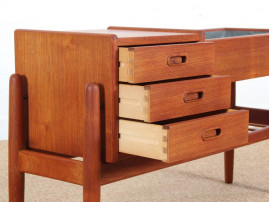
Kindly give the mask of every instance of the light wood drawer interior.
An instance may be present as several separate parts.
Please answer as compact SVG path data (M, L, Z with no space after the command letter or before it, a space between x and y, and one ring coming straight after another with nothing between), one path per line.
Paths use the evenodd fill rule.
M213 67L215 59L214 52L214 43L203 42L199 43L191 43L183 44L163 45L147 46L129 47L119 47L119 81L131 83L139 83L163 80L203 75L211 75L213 72Z
M249 114L247 110L226 110L222 113L218 113L213 115L213 111L209 116L207 114L201 115L196 118L181 118L175 122L161 122L158 124L152 124L120 119L119 122L119 131L120 135L119 140L119 151L125 153L156 159L169 163L195 157L197 156L211 154L217 152L221 152L246 143L248 142L248 122Z
M217 110L230 108L231 90L231 85L230 76L212 76L210 77L202 78L154 84L142 85L119 84L119 117L141 120L148 122L153 122L180 117Z

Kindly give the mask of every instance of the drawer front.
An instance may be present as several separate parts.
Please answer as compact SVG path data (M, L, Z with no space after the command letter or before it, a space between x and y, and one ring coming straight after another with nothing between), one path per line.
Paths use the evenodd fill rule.
M258 35L250 36L235 37L221 38L207 40L215 43L215 61L214 74L231 75L232 77L232 81L236 81L248 79L265 76L269 75L269 34L262 34Z
M191 159L225 151L244 144L248 142L248 122L249 114L247 110L232 111L228 110L228 112L209 116L162 125L150 124L125 120L119 120L119 131L120 135L119 142L119 151L125 153L151 158L161 160L169 163L178 161Z
M203 154L209 154L215 152L219 152L244 144L248 142L248 132L249 112L246 110L240 110L212 116L186 121L180 124L171 124L166 126L169 128L168 141L168 162L172 162L186 159L199 156Z
M208 42L206 43L197 43L181 44L167 45L151 46L129 47L125 47L119 48L119 81L123 82L134 83L140 83L163 80L195 76L202 75L211 75L213 72L213 66L215 61L214 50L214 44Z
M191 115L206 112L230 108L231 94L231 85L230 76L213 76L211 77L164 83L141 86L137 85L120 84L119 89L119 117L141 120L148 122L153 122Z

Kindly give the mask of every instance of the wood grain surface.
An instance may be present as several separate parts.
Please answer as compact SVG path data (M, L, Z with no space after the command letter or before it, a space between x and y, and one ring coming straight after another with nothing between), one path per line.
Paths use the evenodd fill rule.
M249 110L249 122L252 123L260 124L269 125L269 110L263 109L252 108L246 107L242 107L236 106L233 108L238 109L242 109Z
M269 34L265 34L245 36L230 37L226 38L221 38L211 39L205 40L205 32L216 31L250 31L265 32L269 32L269 29L238 28L224 28L204 29L196 30L174 29L169 29L143 28L121 27L114 27L112 26L107 29L122 30L147 31L168 32L189 33L198 33L201 37L200 41L213 42L215 43L215 63L214 74L223 75L232 75L232 81L236 81L260 77L269 75Z
M119 117L141 120L147 122L153 122L180 117L212 111L230 108L231 90L231 85L230 76L213 76L211 77L194 79L170 82L146 85L145 86L122 84L119 85Z
M132 83L139 83L171 79L195 76L204 75L210 75L213 73L214 59L214 43L190 43L188 44L160 45L158 46L145 46L125 48L126 52L135 52L130 57L130 54L126 53L125 57L120 54L124 51L119 50L119 57L120 67L119 69L123 68L125 71L120 70L119 81L127 82ZM168 66L168 57L182 56L186 58L182 63L174 65ZM125 73L129 75L123 75Z
M150 89L146 89L144 86L136 85L123 84L119 84L119 117L134 119L140 120L149 121L150 111Z
M127 120L119 119L119 151L123 153L135 155L163 161L167 162L168 156L167 152L168 148L168 130L164 129L162 125L144 123L136 121Z
M216 76L218 77L213 77L196 79L164 83L159 84L147 85L150 90L150 107L149 112L150 114L148 122L152 122L175 118L180 117L212 111L231 108L230 107L231 87L230 76ZM199 95L197 94L202 93Z
M222 38L205 40L207 41L215 43L215 63L214 74L223 75L231 75L232 81L236 81L253 78L265 76L269 76L269 34L261 34L261 35L234 37Z
M17 30L15 33L15 45L16 73L26 76L28 88L29 122L29 146L32 148L75 156L82 156L83 144L83 137L85 133L85 120L86 114L84 105L85 99L85 85L90 82L95 82L99 84L101 89L102 121L103 152L106 152L106 161L113 162L117 160L118 150L118 122L116 117L118 116L118 91L117 53L116 36L108 34L103 35L80 33L37 31Z
M233 182L233 178L234 164L234 150L231 150L224 152L224 164L225 182L227 183L231 183Z
M106 29L111 30L117 30L134 31L144 31L157 32L161 32L178 33L195 33L199 35L199 41L204 41L204 32L200 30L181 29L175 29L157 28L150 28L132 27L124 27L110 26Z
M85 33L107 34L111 34L116 35L117 39L117 45L120 46L142 45L163 44L177 43L192 42L196 42L200 40L200 35L196 32L177 33L175 32L166 32L149 31L137 30L139 31L133 30L125 30L109 29L105 29L103 30L84 30L76 31L74 32Z
M253 131L249 133L249 144L251 144L261 141L269 139L269 126L267 126L263 128L262 129Z
M10 78L9 89L9 121L8 156L8 167L9 189L9 202L24 202L24 186L25 178L24 173L19 170L19 150L25 149L26 141L25 121L24 114L24 103L23 84L23 80L21 76L17 74L13 74Z
M127 120L120 120L120 125L119 129L120 137L119 141L120 143L120 151L126 153L161 160L167 163L170 163L183 160L221 150L226 151L224 150L248 143L248 110L242 110L238 111L232 110L227 110L227 112L209 116L205 116L195 119L187 119L183 121L172 121L168 124L155 124L151 124Z
M98 84L92 83L86 84L86 104L85 102L86 110L86 133L84 136L83 164L83 202L96 202L100 201L100 176L101 154L101 144L100 111L100 90Z
M75 184L82 185L83 175L82 168L83 170L83 161L65 158L50 154L45 154L40 152L25 150L19 152L20 163L19 165L20 171L37 175L51 178L73 183ZM231 150L236 148L250 144L255 143L254 141L247 143L230 148L226 150L220 149L206 154L204 153L198 154L198 156L193 156L187 159L179 161L172 163L165 163L161 161L137 156L127 155L123 154L123 158L117 162L112 164L101 164L101 174L100 185L104 185L110 183L139 175L179 164L218 153ZM253 134L257 137L264 136L264 132L262 131L261 135L259 134ZM258 142L266 139L259 138L257 141ZM55 170L59 170L56 172L51 172ZM56 163L55 161L60 161Z
M168 162L172 162L186 159L202 154L206 154L214 151L223 149L225 150L238 145L244 144L248 142L248 110L241 110L239 111L234 111L220 114L187 121L165 125L169 128L168 141ZM220 135L205 141L202 140L202 134L206 131L217 130L215 129L220 129Z
M77 184L83 185L83 163L80 161L50 154L28 150L21 150L19 153L19 162L18 166L20 171L50 178ZM77 182L80 181L80 183Z
M180 44L178 43L204 41L205 30L190 30L110 27L109 30L97 31L60 32L17 30L15 36L16 75L12 76L10 80L9 123L9 201L24 201L24 173L30 173L77 184L84 186L84 201L100 201L100 185L105 184L221 152L225 152L225 182L231 183L233 176L233 149L267 139L269 138L269 126L248 133L248 110L233 111L185 121L158 125L162 131L162 160L167 152L166 163L151 159L130 155L118 160L118 47L125 46L150 45L145 47L130 47L126 51L133 51L134 58L120 59L120 69L126 61L133 61L131 75L125 75L124 82L140 83L212 74L232 75L232 82L245 79L269 75L269 34L207 40L207 43L196 43ZM149 115L151 121L164 120L229 107L230 95L229 77L223 76L221 84L217 82L209 86L213 91L213 96L205 97L207 90L199 88L192 89L198 85L193 81L182 88L174 84L170 87L170 83L152 84L146 87L153 92L150 100L154 115ZM257 121L260 126L270 122L265 110L251 109L251 122ZM184 106L182 111L176 110L179 90L185 90L184 98L185 104L198 103L190 108ZM197 104L205 98L210 98L212 104L198 106ZM64 157L68 155L84 157L84 162ZM235 107L235 82L232 86L232 107ZM85 87L90 82L98 83L89 85ZM158 46L152 44L168 44ZM203 81L199 86L205 86ZM30 149L26 150L28 142ZM164 141L167 145L164 150ZM223 97L219 100L221 93Z

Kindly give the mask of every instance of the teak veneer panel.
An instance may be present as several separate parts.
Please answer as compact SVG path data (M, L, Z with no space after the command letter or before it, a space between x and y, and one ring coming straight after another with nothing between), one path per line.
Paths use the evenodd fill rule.
M241 110L239 111L234 111L222 114L187 121L182 124L171 124L167 126L170 128L169 135L169 149L168 153L170 153L169 162L171 162L183 159L187 159L193 156L197 156L199 154L208 153L224 149L224 150L244 144L248 142L248 124L249 112L246 110ZM220 128L221 130L220 136L209 140L202 141L202 132L208 130L217 129L215 128ZM178 135L172 135L174 134L180 134Z
M228 112L215 115L202 117L200 118L166 124L151 124L119 119L119 131L120 135L119 142L119 151L125 153L161 160L165 162L170 163L183 160L202 155L206 155L220 150L224 150L248 143L248 111L244 110L234 111L228 110Z
M28 95L29 123L29 146L32 148L75 156L83 156L82 149L86 126L85 118L86 114L85 105L85 85L90 82L94 82L99 84L101 89L101 103L102 107L101 112L102 119L101 123L103 142L103 152L105 149L106 161L113 162L117 160L118 150L118 122L116 117L118 116L118 92L117 47L115 35L104 35L80 33L17 30L15 33L15 43L16 73L23 75L27 81Z
M214 74L227 75L231 75L232 79L232 82L247 79L265 76L269 76L269 34L259 34L261 35L256 35L236 37L221 38L211 39L205 40L207 41L215 43L215 63Z
M119 117L141 120L148 122L154 122L196 114L223 109L230 108L231 90L231 83L230 76L214 76L210 77L187 80L162 83L145 85L144 86L124 84L119 84Z
M196 76L203 75L210 75L213 73L214 59L215 59L214 52L214 43L189 43L187 44L159 45L153 46L123 47L119 47L119 81L123 82L134 83L140 83L163 80L179 78ZM169 64L169 61L174 57L178 58L183 56L183 61L175 64Z

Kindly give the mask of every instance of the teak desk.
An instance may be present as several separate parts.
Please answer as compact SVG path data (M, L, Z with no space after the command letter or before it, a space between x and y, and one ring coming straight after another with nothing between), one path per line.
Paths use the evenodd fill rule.
M16 73L10 77L9 124L9 201L24 201L24 173L30 173L55 179L82 185L84 201L100 201L100 185L109 183L221 152L224 152L225 168L225 183L233 183L233 169L234 149L267 139L269 135L268 120L268 110L254 109L235 106L235 82L241 80L269 75L269 30L255 29L230 29L192 30L110 27L105 30L63 32L49 31L15 30L15 47ZM83 161L73 159L73 157L83 157Z

